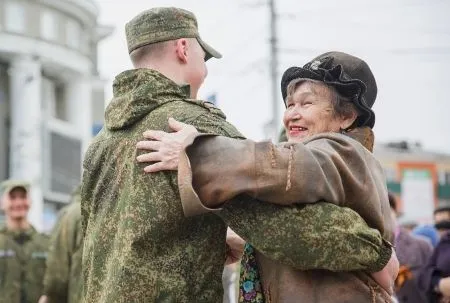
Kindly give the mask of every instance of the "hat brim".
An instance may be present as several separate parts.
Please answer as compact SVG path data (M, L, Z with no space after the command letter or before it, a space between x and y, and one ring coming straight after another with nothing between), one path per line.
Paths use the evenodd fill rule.
M373 128L375 121L375 115L372 109L365 104L364 96L359 96L360 87L359 87L359 82L352 79L344 74L342 75L342 79L325 78L320 74L305 68L299 67L290 67L284 74L281 81L281 87L283 99L286 107L287 88L290 82L297 79L304 81L310 80L322 82L335 88L342 95L350 98L353 104L356 106L360 113L356 121L357 126L366 126ZM357 95L357 99L353 97Z
M222 55L216 50L208 44L201 39L202 38L197 37L197 39L199 43L205 52L206 53L205 57L205 61L206 61L213 57L218 59L222 58Z

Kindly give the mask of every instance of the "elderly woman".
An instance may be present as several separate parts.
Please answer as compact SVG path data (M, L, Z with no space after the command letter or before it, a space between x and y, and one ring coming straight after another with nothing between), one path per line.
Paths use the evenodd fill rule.
M289 68L282 77L281 89L286 108L283 120L289 143L276 146L268 142L257 143L250 140L240 141L223 137L197 134L194 128L186 125L178 126L179 132L172 134L152 130L145 134L146 138L161 141L156 144L151 141L138 142L138 148L157 150L137 158L139 162L151 161L155 163L145 168L147 172L178 168L179 188L185 214L192 215L208 212L229 211L226 206L229 199L244 194L259 200L286 206L314 203L324 201L353 209L373 228L377 229L388 242L393 239L393 231L385 181L381 166L372 155L373 137L372 129L376 117L371 109L377 94L376 82L368 65L360 59L343 53L331 52L319 56L304 66ZM364 272L336 272L321 270L302 271L270 259L257 250L249 249L245 261L255 260L257 272L249 276L261 276L262 288L266 302L391 302L390 296L371 282L370 275ZM243 295L243 302L262 302ZM252 234L241 235L251 244ZM178 159L180 149L184 150Z

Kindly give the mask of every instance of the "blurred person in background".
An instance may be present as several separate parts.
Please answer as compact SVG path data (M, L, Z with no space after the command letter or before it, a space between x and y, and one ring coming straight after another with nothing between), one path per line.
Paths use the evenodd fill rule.
M0 191L1 207L5 214L6 218L6 225L0 228L0 303L36 303L43 292L43 277L45 273L46 265L46 261L49 242L46 235L38 233L28 220L27 216L32 202L30 198L30 185L28 182L19 180L7 180L0 184Z
M170 134L159 131L148 131L144 137L158 141L140 141L137 148L156 150L137 160L143 162L154 162L144 169L148 172L178 169L179 188L185 214L190 215L214 212L223 217L230 217L236 232L252 245L247 245L243 260L244 271L241 280L241 291L240 302L376 302L391 302L391 297L371 281L366 272L362 271L352 273L320 270L302 270L272 259L252 243L253 237L252 232L242 233L236 229L236 224L249 224L268 233L279 233L279 241L270 241L266 249L280 252L297 248L283 229L283 224L273 222L267 230L262 227L271 218L251 216L253 204L249 199L242 198L236 212L229 199L241 194L258 199L287 206L324 201L354 209L372 227L378 229L386 240L393 240L393 230L384 176L381 166L372 155L374 114L371 108L375 100L377 91L375 80L369 66L361 59L339 52L328 52L317 57L303 67L292 67L283 74L281 88L286 107L284 122L289 143L277 146L267 142L242 141L196 133L194 127L172 120L168 121L178 133ZM327 251L318 250L315 245L337 235L330 230L330 236L325 238L316 235L317 243L306 247L330 257L331 262L350 257L332 248ZM331 213L325 211L311 217L327 229ZM292 228L313 223L300 219L288 227ZM248 220L237 220L233 217L237 213ZM311 233L315 233L317 228L310 226ZM352 245L348 239L341 244ZM254 201L262 205L267 205L260 201ZM298 232L297 237L304 236Z
M52 234L47 262L47 268L44 280L44 295L38 303L76 303L81 302L83 281L82 276L82 247L83 243L80 202L80 188L78 187L73 193L71 199L71 203L63 208L59 219Z
M440 235L440 240L435 248L433 253L426 266L423 270L420 276L420 286L428 295L429 302L434 303L450 303L450 204L447 200L439 203L434 212L435 227L438 231Z
M434 248L438 244L439 240L439 234L437 230L434 226L435 225L420 225L418 226L412 230L412 233L417 236L422 237L428 240Z
M448 231L449 229L450 231L450 201L440 201L434 211L434 225L440 236L446 235Z
M398 225L397 219L399 215L395 196L391 193L389 193L389 203L390 203L392 219L395 223L395 235L394 246L400 264L400 268L398 276L396 280L396 289L395 293L399 303L427 303L426 293L418 286L418 279L419 275L431 256L432 252L432 245L426 240L412 235L410 231Z

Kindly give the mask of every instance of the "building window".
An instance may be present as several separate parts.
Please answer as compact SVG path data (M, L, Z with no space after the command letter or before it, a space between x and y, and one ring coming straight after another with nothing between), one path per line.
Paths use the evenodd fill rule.
M24 33L26 29L26 23L25 8L22 3L14 2L7 2L5 8L5 26L8 31L19 33Z
M440 185L450 185L450 172L443 171L439 171L438 174L438 181Z
M59 119L60 120L68 122L67 111L66 107L67 103L66 98L66 88L64 84L59 82L56 86L55 91L55 118Z
M66 108L65 87L63 83L56 82L54 79L45 78L41 81L43 82L42 89L42 101L45 109L50 117L64 121L68 121L67 117Z
M50 156L51 154L50 162L51 168L50 191L57 193L70 194L73 192L74 188L79 185L81 178L81 170L82 164L81 159L82 151L81 153L82 144L81 140L66 136L63 134L56 132L50 132Z
M66 42L69 47L76 49L80 49L81 43L81 28L80 24L73 20L68 20L66 26Z
M89 54L90 52L90 38L88 34L87 33L82 35L82 40L81 51L85 54Z
M53 41L57 40L58 36L58 31L57 22L55 14L49 11L43 11L41 15L41 20L40 27L42 39L43 38L47 40Z

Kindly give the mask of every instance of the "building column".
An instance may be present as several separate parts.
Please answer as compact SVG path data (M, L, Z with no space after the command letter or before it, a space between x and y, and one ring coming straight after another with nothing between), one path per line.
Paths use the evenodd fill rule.
M69 122L74 125L80 134L80 138L82 141L82 159L92 138L92 129L93 125L92 110L92 85L88 76L81 77L67 83L66 88L66 116Z
M36 229L41 230L43 225L43 198L42 185L43 173L42 164L43 160L42 153L42 129L41 84L41 65L39 61L33 58L24 56L16 58L11 62L9 70L10 82L11 113L10 148L10 178L25 180L31 182L31 208L28 217L31 223Z

